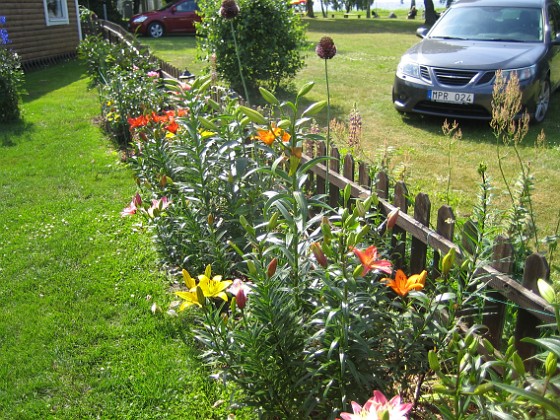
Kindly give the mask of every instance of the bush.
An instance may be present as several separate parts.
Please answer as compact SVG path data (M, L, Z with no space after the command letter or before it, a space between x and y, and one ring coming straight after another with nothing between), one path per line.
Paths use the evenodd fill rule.
M8 48L9 41L7 29L1 27L6 23L6 18L0 15L0 32L1 36L0 43L0 122L7 122L19 119L20 115L19 101L23 92L24 76L19 57L14 51Z
M259 1L245 0L239 1L240 12L238 16L232 19L225 19L219 13L220 3L215 0L203 0L198 2L203 20L197 29L199 37L197 37L199 54L205 58L215 53L218 74L236 91L241 92L243 76L250 90L262 86L273 90L281 84L289 82L304 65L300 52L305 43L305 26L286 1L266 0ZM238 51L242 69L242 75L239 69L235 40L237 41Z

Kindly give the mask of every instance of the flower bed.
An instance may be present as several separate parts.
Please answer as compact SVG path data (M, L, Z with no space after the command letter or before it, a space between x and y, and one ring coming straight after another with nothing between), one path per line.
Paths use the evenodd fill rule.
M534 341L544 348L543 370L529 375L511 340L503 355L476 336L484 327L475 324L464 336L460 329L459 308L481 296L472 292L484 282L475 275L479 254L458 266L452 253L442 258L438 276L394 270L389 252L396 214L387 219L377 209L375 195L351 201L349 187L341 192L341 206L329 206L324 195L314 193L307 183L312 167L328 160L324 155L303 162L301 153L305 142L323 142L324 137L310 129L313 115L324 110L325 102L314 103L303 109L301 103L314 84L303 85L292 102L281 102L270 92L260 89L267 106L263 113L244 106L208 78L199 77L189 86L168 82L164 101L159 108L152 105L119 112L120 121L126 121L133 148L127 160L136 172L139 191L123 214L143 217L171 271L181 272L185 287L176 293L178 300L167 312L182 317L187 310L193 322L184 329L200 342L202 356L222 380L235 385L237 401L254 407L263 418L350 418L368 414L373 418L400 418L410 412L419 417L467 418L516 417L528 412L558 414L557 387L558 338ZM480 342L497 360L487 362L478 351ZM154 83L140 77L134 83ZM389 401L382 394L399 396ZM557 297L549 292L550 303Z

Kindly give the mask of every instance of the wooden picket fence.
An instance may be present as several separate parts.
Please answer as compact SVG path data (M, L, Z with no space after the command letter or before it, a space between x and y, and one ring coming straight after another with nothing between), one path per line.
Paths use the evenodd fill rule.
M379 208L386 215L398 207L400 212L393 234L392 259L395 267L404 269L410 273L420 273L424 268L436 275L439 261L451 248L455 249L457 263L461 262L465 257L462 249L469 249L470 243L468 232L455 235L455 216L451 207L444 205L438 209L435 230L430 228L431 204L428 194L422 193L416 195L414 205L410 202L405 182L396 182L394 186L390 186L388 174L380 173L371 181L368 165L355 161L351 154L341 157L337 149L333 147L330 153L329 170L322 164L313 166L309 184L317 193L322 194L328 191L328 203L334 207L340 203L340 191L349 186L352 198L365 198L375 193L379 200ZM537 279L549 279L549 268L546 259L538 253L531 254L525 261L522 283L510 277L513 267L513 248L506 238L497 237L493 247L493 261L488 265L479 268L476 274L486 285L485 308L476 308L484 314L483 323L487 328L486 337L499 351L506 322L513 322L507 319L507 305L517 308L517 315L514 320L515 342L519 354L526 362L528 369L532 367L531 357L537 348L520 340L525 337L538 337L538 327L544 323L551 323L555 320L553 308L538 294ZM111 42L124 42L144 56L148 51L138 43L134 37L120 26L101 19L91 31L102 35ZM308 161L315 156L325 156L325 143L306 144L302 161ZM181 74L180 70L154 57L160 64L164 77L179 79ZM455 238L462 236L461 247L454 242ZM428 262L428 255L433 255L432 260ZM392 204L387 200L392 196ZM429 253L429 248L435 252Z
M411 273L418 273L425 269L436 276L439 259L454 247L458 264L466 257L461 249L468 249L472 242L468 232L455 234L455 216L451 207L444 205L438 209L435 230L430 228L431 204L428 194L418 193L412 206L405 183L400 181L390 187L388 174L379 173L371 180L368 165L356 161L351 154L341 157L336 147L331 149L328 175L326 165L320 164L313 167L313 178L309 184L314 185L316 193L328 193L328 203L333 206L340 204L341 191L349 186L353 198L365 198L375 193L379 200L379 208L386 215L399 207L399 216L394 229L391 255L394 265ZM488 328L487 337L496 349L500 349L503 332L506 321L506 309L508 305L518 309L514 327L516 347L521 357L526 360L530 368L532 363L528 360L535 352L535 347L521 341L525 337L538 337L538 328L541 324L554 322L554 309L538 294L537 279L549 279L549 269L546 259L538 253L531 254L525 261L522 283L510 277L513 267L513 247L505 237L497 237L493 247L493 261L488 265L479 268L476 274L486 285L485 307L480 311L484 314L483 323ZM303 160L307 161L316 156L325 156L325 143L306 144ZM462 248L454 242L456 236L461 237ZM436 252L428 253L429 247ZM428 255L434 255L429 262ZM387 200L392 196L392 204Z
M139 43L133 35L121 26L112 22L100 19L81 24L85 34L99 34L105 39L111 43L124 43L139 54L145 57L149 57L158 64L159 69L163 74L164 77L169 78L178 79L182 76L182 71L176 67L151 54L147 48Z

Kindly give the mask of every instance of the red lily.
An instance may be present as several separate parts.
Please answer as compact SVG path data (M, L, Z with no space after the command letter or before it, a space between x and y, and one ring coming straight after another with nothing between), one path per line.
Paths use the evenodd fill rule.
M362 264L363 268L362 272L362 276L364 276L371 270L377 270L388 274L392 274L392 263L387 260L382 260L378 259L378 249L373 245L362 251L357 248L353 248L353 252L360 260Z

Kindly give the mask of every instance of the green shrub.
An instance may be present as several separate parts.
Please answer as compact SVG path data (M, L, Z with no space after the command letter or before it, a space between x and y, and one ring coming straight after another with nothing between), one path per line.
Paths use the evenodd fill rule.
M7 122L16 120L20 118L20 114L19 101L23 92L24 76L19 57L16 52L8 48L9 41L7 29L1 27L6 23L5 17L0 16L0 114L0 122Z
M232 88L241 93L243 76L246 80L248 87L253 90L257 87L262 86L273 90L282 83L291 81L304 64L300 51L305 44L305 26L286 1L266 0L259 1L243 0L239 1L240 14L232 19L225 19L219 14L220 2L216 0L203 0L198 2L203 19L197 30L199 35L197 38L199 55L206 58L215 53L217 70L220 76L229 83ZM237 52L241 63L242 73L240 73ZM237 42L238 53L234 41L234 33Z

